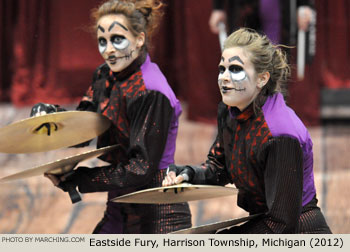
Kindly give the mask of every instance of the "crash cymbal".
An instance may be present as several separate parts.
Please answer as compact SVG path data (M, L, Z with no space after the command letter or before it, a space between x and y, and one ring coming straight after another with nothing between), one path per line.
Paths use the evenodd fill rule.
M110 120L106 117L98 113L85 111L69 111L65 112L61 112L48 114L29 118L13 123L2 128L0 128L0 152L9 153L30 153L46 151L72 146L85 142L92 139L106 131L110 125ZM42 126L44 124L48 125L48 127Z
M173 234L214 234L218 231L224 229L243 223L258 216L260 216L260 214L255 214L257 215L253 215L241 218L225 220L225 221L218 222L205 225L201 225L201 226L184 229L172 232L170 233Z
M98 157L118 147L120 145L115 145L106 147L94 150L85 152L74 156L72 156L52 162L32 168L15 174L0 178L0 183L5 182L32 177L35 176L42 175L46 173L57 175L66 173L72 170L76 165L78 163L85 160Z
M124 203L134 203L151 204L176 203L215 198L227 196L232 196L237 194L238 190L233 187L216 186L208 185L194 185L186 183L182 183L177 185L147 189L135 192L117 197L110 201Z

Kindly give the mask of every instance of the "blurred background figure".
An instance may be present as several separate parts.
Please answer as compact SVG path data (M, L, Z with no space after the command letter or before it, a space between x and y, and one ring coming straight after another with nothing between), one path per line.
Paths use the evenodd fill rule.
M313 0L292 0L288 1L274 0L213 0L213 9L210 16L209 23L210 30L216 35L218 32L218 24L221 22L225 23L228 28L227 31L230 33L240 27L246 27L255 29L255 30L264 32L270 39L273 43L282 43L289 44L295 41L296 32L297 28L307 30L311 20ZM297 11L302 8L304 12Z

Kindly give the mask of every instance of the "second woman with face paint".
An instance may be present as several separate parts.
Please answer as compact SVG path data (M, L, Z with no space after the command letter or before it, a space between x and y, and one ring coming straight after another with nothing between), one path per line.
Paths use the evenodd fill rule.
M113 125L108 131L98 138L98 147L102 147L117 144L121 146L118 150L105 155L102 159L111 164L106 166L90 168L84 167L78 167L73 175L63 182L61 177L48 176L54 184L65 190L66 183L76 185L81 193L108 191L108 200L121 195L142 189L161 186L162 181L165 176L168 165L174 162L174 156L178 125L178 120L181 113L181 106L157 65L151 62L146 49L152 32L159 20L161 3L150 0L111 0L104 3L92 13L96 23L95 29L97 36L98 48L106 63L98 67L94 74L92 84L81 101L77 109L81 110L98 112L106 116L111 120ZM134 204L122 204L108 201L104 217L95 229L93 233L167 233L180 229L191 227L191 214L187 203L171 204L152 204L148 205ZM45 109L45 104L39 104L40 108L33 111L41 111Z
M218 113L218 135L209 152L207 161L199 167L170 165L168 175L163 182L164 186L178 184L185 180L197 184L207 184L224 185L232 182L239 190L237 201L237 205L251 214L261 214L256 218L251 220L242 225L221 232L226 233L331 233L317 202L313 173L313 164L312 141L306 128L297 116L285 103L281 90L286 81L289 74L289 68L285 56L280 49L272 44L267 38L250 29L239 29L227 38L219 65L219 73L218 82L223 102L219 104Z

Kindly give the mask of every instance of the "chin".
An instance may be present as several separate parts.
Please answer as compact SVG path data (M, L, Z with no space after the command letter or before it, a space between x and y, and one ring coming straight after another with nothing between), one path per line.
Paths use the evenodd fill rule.
M109 64L108 65L112 72L119 72L125 69L127 66L123 66L117 65L119 66Z
M225 97L223 97L222 102L227 105L233 107L237 105L233 102L233 101L229 99L225 99Z

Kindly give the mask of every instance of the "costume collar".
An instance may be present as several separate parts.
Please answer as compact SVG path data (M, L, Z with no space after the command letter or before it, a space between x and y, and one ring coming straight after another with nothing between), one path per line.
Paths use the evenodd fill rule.
M228 106L229 110L230 117L238 121L239 122L244 122L246 121L254 115L253 103L252 105L251 103L248 107L241 112L237 107L229 107Z

